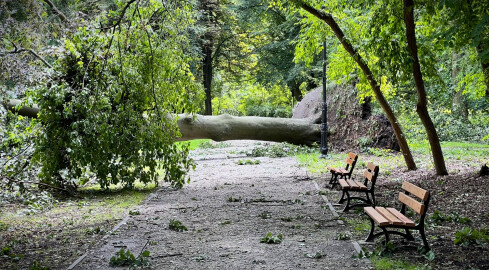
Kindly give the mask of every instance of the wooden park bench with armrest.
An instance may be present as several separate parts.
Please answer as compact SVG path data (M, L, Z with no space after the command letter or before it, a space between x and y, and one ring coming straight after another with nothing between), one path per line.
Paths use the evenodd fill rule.
M338 176L340 180L341 179L351 179L351 176L354 168L358 159L358 155L355 154L350 152L347 157L346 162L347 163L345 167L346 168L336 168L328 166L327 168L331 173L331 178L329 182L331 186L331 188L334 188L338 183Z
M379 172L379 166L369 162L366 169L363 174L364 178L363 183L361 182L349 179L340 179L339 181L342 191L342 196L338 203L341 204L347 201L346 205L343 210L344 213L355 207L362 206L375 206L376 204L374 190L375 192L375 185ZM350 192L360 193L364 193L366 197L351 197ZM351 205L350 206L351 200L358 200L362 202Z
M430 249L425 236L424 222L430 199L430 193L427 191L417 186L407 182L403 182L402 188L405 192L399 192L399 200L402 204L400 211L393 208L375 207L365 207L364 209L365 213L369 216L371 224L371 230L365 242L373 241L378 236L384 234L385 238L384 245L389 241L389 234L395 234L400 235L407 239L414 242L414 238L411 233L411 230L417 230L421 235L426 252ZM419 221L417 224L412 220L405 216L406 212L406 206L410 208L420 215ZM374 221L383 231L375 234L374 233ZM413 195L423 201L421 202L414 199L408 195ZM387 229L403 229L405 233L399 231L389 230Z

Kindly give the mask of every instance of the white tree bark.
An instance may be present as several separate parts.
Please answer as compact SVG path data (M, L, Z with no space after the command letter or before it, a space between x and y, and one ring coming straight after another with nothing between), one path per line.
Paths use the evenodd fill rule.
M196 115L195 119L190 115L179 115L178 124L183 137L179 140L187 140L207 138L215 141L238 140L246 139L253 140L260 140L310 145L320 140L320 125L311 123L309 121L301 119L258 117L247 116L241 117L236 117L228 115L208 116Z

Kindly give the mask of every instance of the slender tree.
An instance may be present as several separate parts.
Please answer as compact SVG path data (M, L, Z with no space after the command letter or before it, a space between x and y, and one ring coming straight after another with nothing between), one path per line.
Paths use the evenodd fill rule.
M403 0L404 6L404 20L406 27L406 34L408 46L412 59L413 74L418 96L418 101L416 106L416 110L426 130L431 148L435 169L438 175L447 175L448 173L446 168L442 150L437 132L429 114L427 107L428 102L423 79L421 71L421 67L419 62L417 45L415 32L414 11L414 0Z

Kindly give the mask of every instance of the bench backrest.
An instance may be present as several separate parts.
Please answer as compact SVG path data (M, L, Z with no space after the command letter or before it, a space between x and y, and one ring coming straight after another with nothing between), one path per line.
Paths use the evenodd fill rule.
M420 214L423 219L427 211L428 206L430 198L430 193L427 191L413 184L404 181L401 188L405 191L404 193L400 192L399 195L399 201L403 204L401 209L401 213L405 214L405 206L407 206L419 214ZM417 200L408 195L412 195L422 200L422 203Z
M370 186L372 190L375 186L375 183L379 173L379 166L371 162L370 161L367 165L367 167L364 172L363 175L365 179L364 180L364 185L367 186L368 184L368 182L370 182Z
M346 161L346 165L345 170L349 170L349 171L350 176L355 166L358 159L358 155L355 154L351 152L349 152Z

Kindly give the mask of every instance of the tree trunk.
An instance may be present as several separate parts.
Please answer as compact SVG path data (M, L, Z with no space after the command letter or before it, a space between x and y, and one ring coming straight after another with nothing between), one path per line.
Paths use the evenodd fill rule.
M203 61L203 81L205 92L205 115L212 115L212 96L211 92L212 84L213 72L212 49L212 45L206 43L203 47L204 58ZM212 42L209 40L207 40L207 42Z
M380 86L375 79L370 69L361 56L346 37L341 29L332 16L332 15L316 9L303 2L300 0L292 0L296 2L305 10L328 24L344 48L356 62L368 80L377 100L384 111L392 126L406 163L409 170L416 170L416 165L413 158L405 137L395 115L380 89Z
M234 117L229 115L209 116L180 114L177 121L182 136L176 140L183 141L197 139L211 139L215 141L236 140L248 139L281 142L287 142L295 144L311 145L315 142L319 142L321 133L320 129L320 125L312 123L308 120L300 119L261 117ZM8 103L2 104L9 110L16 112L21 115L29 117L36 118L39 112L38 106L28 107L23 107L18 110L14 108L23 101L11 99Z
M302 93L300 89L300 85L294 81L292 81L289 85L289 87L291 91L292 97L298 102L300 102L303 98L303 97Z
M311 145L315 142L319 141L321 132L320 125L311 123L307 120L301 119L261 117L236 117L228 115L208 116L196 115L195 119L192 115L180 115L177 121L182 137L176 140L183 141L197 139L211 139L215 141L238 140L246 139L253 140L261 140L279 142L287 142L297 144Z
M413 0L403 0L404 4L404 20L406 27L406 34L409 50L413 59L413 75L415 82L418 95L418 100L416 110L426 130L431 148L432 154L433 156L435 169L438 175L447 175L448 173L445 164L443 154L437 133L437 132L427 110L427 98L418 57L416 38L415 34L414 11L414 4Z
M455 52L452 52L452 78L454 89L452 99L452 112L456 117L468 121L468 108L467 103L463 94L463 87L457 91L457 87L456 86L458 81L457 78L460 71L460 67L458 63L459 59L460 59L460 55Z

